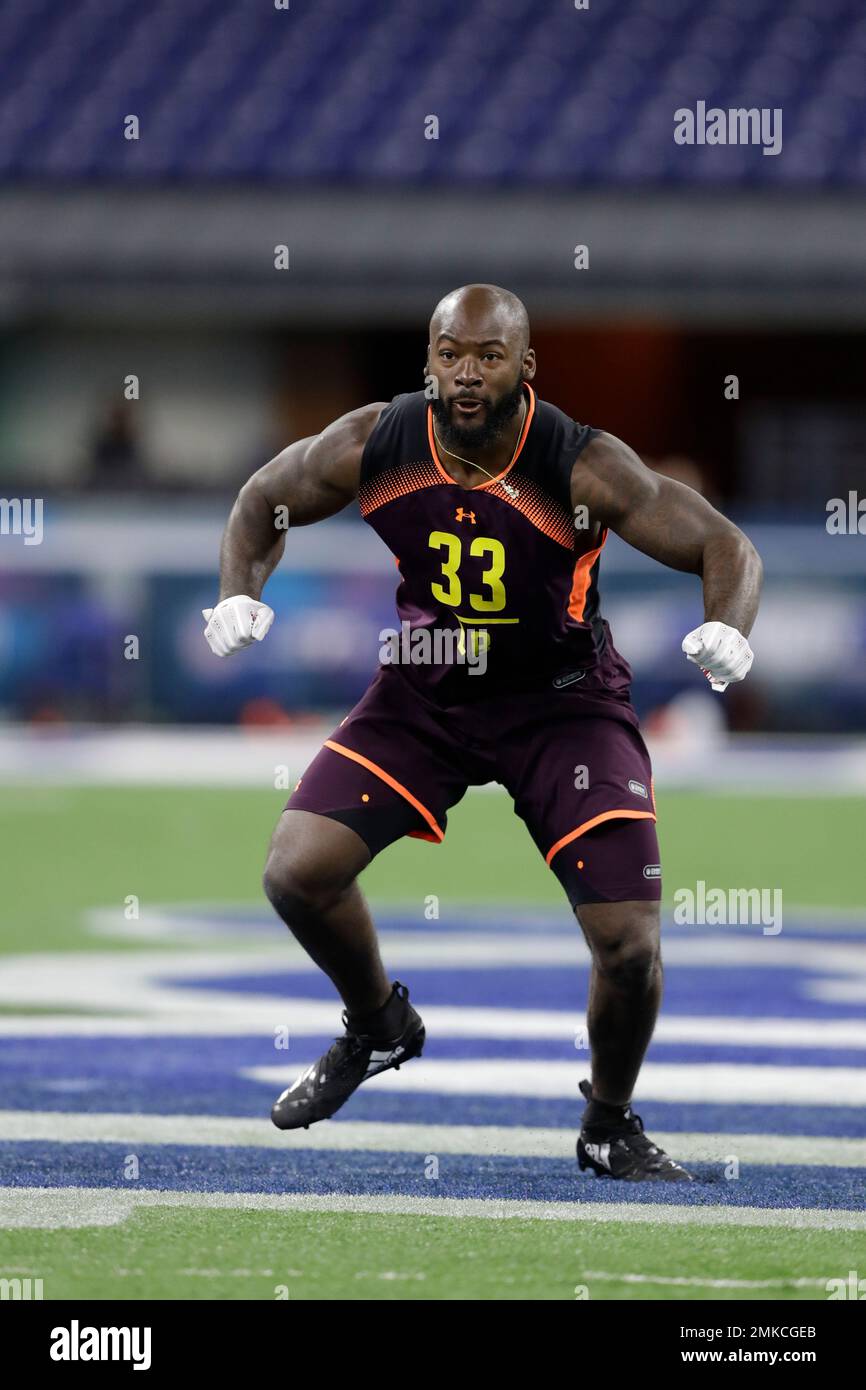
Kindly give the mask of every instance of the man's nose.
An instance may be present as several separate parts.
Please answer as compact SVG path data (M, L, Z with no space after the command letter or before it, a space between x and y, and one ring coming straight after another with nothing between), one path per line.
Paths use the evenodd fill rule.
M479 363L475 360L467 358L460 363L459 370L455 378L456 383L464 387L469 387L481 384L483 379L481 375Z

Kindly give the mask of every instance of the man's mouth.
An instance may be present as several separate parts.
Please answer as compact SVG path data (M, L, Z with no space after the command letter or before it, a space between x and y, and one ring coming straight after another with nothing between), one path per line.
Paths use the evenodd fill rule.
M484 402L477 399L465 398L459 398L454 401L454 409L457 414L464 418L472 418L481 412L485 407Z

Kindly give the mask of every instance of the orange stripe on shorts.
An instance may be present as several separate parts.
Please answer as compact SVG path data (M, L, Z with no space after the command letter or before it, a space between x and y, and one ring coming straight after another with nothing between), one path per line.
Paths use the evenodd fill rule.
M371 760L356 752L329 739L324 741L324 746L339 753L366 768L382 780L405 799L424 819L433 832L436 842L441 842L444 838L444 832L439 826L432 813L399 782Z

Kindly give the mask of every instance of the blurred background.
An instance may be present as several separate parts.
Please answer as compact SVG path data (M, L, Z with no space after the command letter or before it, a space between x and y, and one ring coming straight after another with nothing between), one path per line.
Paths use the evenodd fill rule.
M239 484L279 449L353 407L421 386L428 314L443 292L470 279L503 283L525 298L532 319L539 393L579 419L620 434L652 465L697 487L743 526L761 550L768 575L751 680L717 701L679 654L680 637L701 619L699 584L651 563L612 539L602 564L603 608L635 673L635 702L653 735L847 735L866 733L866 550L855 503L866 490L866 12L859 0L596 0L482 0L468 12L454 0L411 6L396 0L152 0L10 1L0 11L0 496L0 710L13 733L87 725L292 725L301 732L342 715L363 690L377 659L379 629L393 621L393 564L355 512L290 537L286 559L265 594L279 616L268 642L230 663L215 662L201 638L200 608L215 601L219 533ZM675 110L712 107L780 110L782 150L766 155L760 145L682 145L673 140ZM13 499L43 499L41 543L16 531ZM827 528L833 498L847 506L844 534Z

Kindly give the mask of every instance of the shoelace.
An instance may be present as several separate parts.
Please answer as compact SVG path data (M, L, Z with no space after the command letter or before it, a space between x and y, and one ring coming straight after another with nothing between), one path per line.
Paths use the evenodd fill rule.
M361 1049L362 1045L356 1034L348 1034L341 1037L336 1037L327 1052L324 1073L329 1078L341 1071Z
M622 1127L607 1132L606 1138L610 1141L627 1140L629 1148L644 1155L658 1156L661 1162L667 1157L650 1139L645 1133L641 1117L632 1111Z
M350 1030L343 1014L343 1020L347 1030L345 1034L335 1038L327 1056L336 1058L343 1054L343 1060L348 1060L367 1046L375 1047L383 1045L382 1040Z
M674 1167L679 1166L645 1134L640 1117L635 1116L631 1117L638 1122L639 1128L630 1129L619 1137L628 1140L628 1148L633 1152L637 1151L641 1155L652 1159L652 1168L659 1169L668 1164Z
M335 1044L347 1046L353 1051L358 1051L366 1044L373 1043L374 1040L363 1034L352 1031L346 1022L346 1033L334 1039Z

